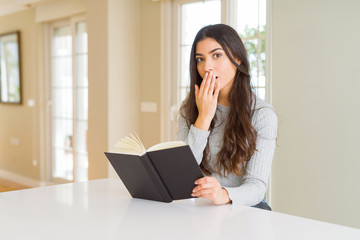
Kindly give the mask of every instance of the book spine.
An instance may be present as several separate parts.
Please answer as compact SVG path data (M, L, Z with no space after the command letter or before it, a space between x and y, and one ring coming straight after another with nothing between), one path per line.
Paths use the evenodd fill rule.
M148 156L146 152L144 155L140 156L139 157L143 165L148 172L151 177L152 180L159 192L162 196L165 202L171 202L173 199L165 184L161 178L158 172L154 166L149 156Z

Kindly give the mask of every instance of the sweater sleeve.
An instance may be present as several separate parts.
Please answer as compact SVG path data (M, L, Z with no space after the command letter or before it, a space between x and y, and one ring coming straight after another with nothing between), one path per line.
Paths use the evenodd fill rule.
M233 204L238 204L248 206L252 206L257 204L263 200L267 189L269 176L270 174L272 161L276 145L277 129L277 117L273 109L268 107L266 107L258 110L257 116L253 116L255 117L254 129L255 128L257 132L256 151L246 165L246 171L244 176L242 185L238 187L225 187Z
M207 144L208 139L209 135L210 132L199 129L192 125L191 124L190 129L187 124L185 119L180 115L178 119L178 123L177 140L182 141L183 141L187 144L188 144L194 155L196 159L198 164L200 165L203 156L203 152Z

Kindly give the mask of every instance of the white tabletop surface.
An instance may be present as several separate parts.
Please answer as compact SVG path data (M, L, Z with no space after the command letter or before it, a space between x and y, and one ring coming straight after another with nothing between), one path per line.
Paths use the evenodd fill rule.
M248 207L228 205L220 206L215 206L205 199L193 199L177 201L166 203L136 199L132 199L119 179L103 179L79 183L57 185L10 192L0 193L0 240L11 239L107 239L244 239L248 240L255 239L280 240L299 239L324 239L328 240L337 239L360 239L360 230L303 218Z

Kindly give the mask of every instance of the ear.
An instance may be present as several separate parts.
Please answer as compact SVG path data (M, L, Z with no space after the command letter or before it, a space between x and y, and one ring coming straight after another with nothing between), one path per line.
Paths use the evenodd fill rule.
M235 58L236 63L239 65L241 65L242 62L241 61L239 58Z

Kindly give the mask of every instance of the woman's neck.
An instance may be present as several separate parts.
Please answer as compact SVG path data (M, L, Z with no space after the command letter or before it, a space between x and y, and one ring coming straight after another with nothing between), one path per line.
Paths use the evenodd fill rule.
M218 98L218 103L225 106L229 106L231 105L229 99L230 92L231 90L232 84L230 85L229 83L229 85L220 90Z
M230 106L230 101L228 99L229 94L225 94L221 92L223 91L220 91L218 98L218 104L225 106Z

